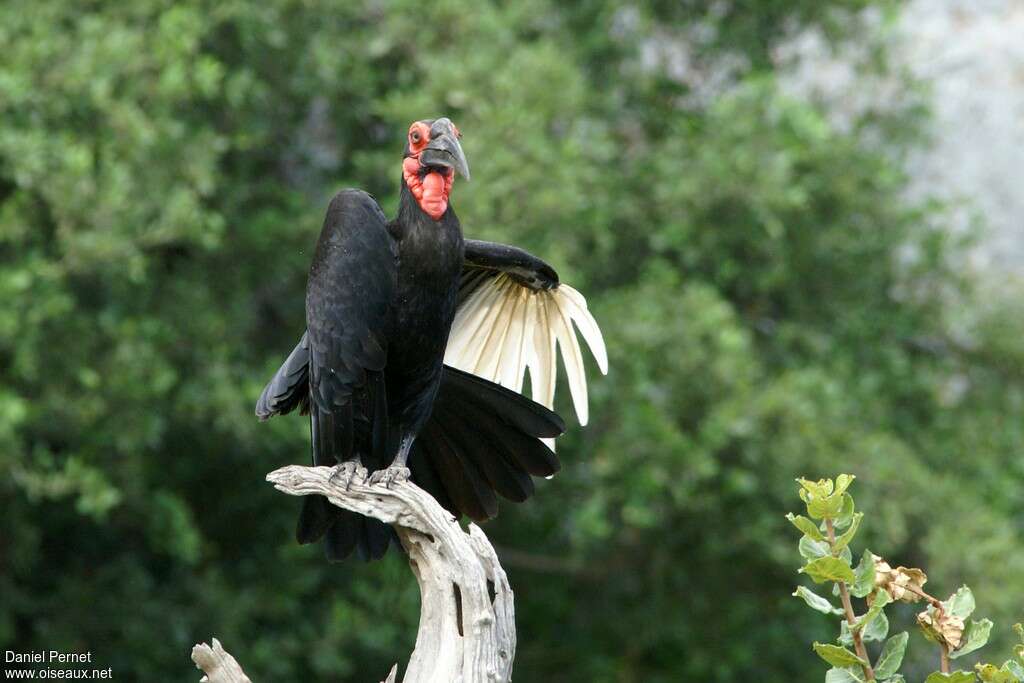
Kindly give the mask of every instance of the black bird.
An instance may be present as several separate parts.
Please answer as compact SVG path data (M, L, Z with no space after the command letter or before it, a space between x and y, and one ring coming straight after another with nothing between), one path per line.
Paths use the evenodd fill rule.
M298 409L310 415L313 464L339 466L337 475L348 480L366 467L370 482L385 485L409 477L451 511L481 521L497 514L496 493L519 503L534 493L531 476L552 476L559 468L552 440L564 431L564 422L551 410L556 372L556 344L561 346L573 399L581 424L586 422L586 389L581 353L573 328L574 323L594 352L603 373L608 365L601 335L580 294L563 284L548 264L518 248L463 238L459 221L449 203L455 173L470 178L457 127L447 118L413 122L404 152L398 216L389 223L374 198L360 190L342 190L330 202L309 273L306 298L307 331L260 395L255 414L262 420ZM332 506L322 496L305 496L297 530L298 542L309 543L324 538L328 559L341 560L356 550L366 560L384 555L394 532L381 522ZM519 394L527 368L530 372L534 402Z

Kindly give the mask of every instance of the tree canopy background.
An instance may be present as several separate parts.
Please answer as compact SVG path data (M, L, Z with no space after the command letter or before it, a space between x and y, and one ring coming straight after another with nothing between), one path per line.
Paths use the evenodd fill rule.
M258 424L251 411L260 389L302 331L304 276L328 198L341 186L363 187L394 209L403 135L411 120L443 114L458 122L474 175L452 198L469 236L518 244L545 258L587 296L608 342L612 372L592 381L591 424L559 440L564 470L523 506L508 504L488 527L516 590L519 633L516 678L527 681L821 680L810 642L831 628L789 596L798 580L785 511L794 508L794 477L855 472L871 549L902 564L925 566L941 594L967 580L1002 634L1019 614L1024 587L1024 335L1018 289L1009 282L983 292L964 262L964 237L945 228L942 200L909 201L902 158L922 144L927 97L909 80L894 107L867 109L840 125L823 103L786 93L777 48L801 30L819 30L834 45L874 42L885 25L857 20L869 0L686 1L649 3L269 0L88 2L37 0L0 3L0 498L4 515L0 567L0 649L93 651L95 661L127 680L182 680L196 674L187 656L192 644L215 633L257 680L376 680L412 647L419 602L403 557L328 566L318 547L297 547L292 537L298 501L284 498L262 480L267 470L308 459L308 425L296 416ZM878 42L859 68L886 71L884 43Z

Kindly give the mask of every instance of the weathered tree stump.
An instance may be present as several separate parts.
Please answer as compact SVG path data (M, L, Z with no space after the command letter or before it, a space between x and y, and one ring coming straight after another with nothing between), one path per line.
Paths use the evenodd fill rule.
M403 678L404 683L501 683L510 680L516 644L513 594L493 547L479 527L470 523L468 532L426 492L410 482L396 482L389 488L382 485L367 485L358 474L347 488L331 480L334 468L294 466L280 468L266 476L278 490L293 495L325 495L332 504L375 518L395 527L421 591L421 611L416 643ZM193 658L211 683L248 682L239 667L234 679L223 664L211 671L195 655L202 645L193 650ZM396 669L392 669L386 683L396 681ZM221 647L219 651L237 667L237 663ZM220 647L215 639L213 651Z

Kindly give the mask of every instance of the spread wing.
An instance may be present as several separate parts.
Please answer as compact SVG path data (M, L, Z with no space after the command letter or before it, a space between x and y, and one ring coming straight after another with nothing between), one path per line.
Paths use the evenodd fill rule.
M559 349L565 366L571 396L580 424L588 422L587 385L582 351L576 335L577 330L590 348L602 373L607 374L607 352L601 333L582 295L573 288L559 282L557 274L548 264L518 248L468 239L456 313L446 350L445 363L520 392L529 371L532 399L551 409L554 397Z

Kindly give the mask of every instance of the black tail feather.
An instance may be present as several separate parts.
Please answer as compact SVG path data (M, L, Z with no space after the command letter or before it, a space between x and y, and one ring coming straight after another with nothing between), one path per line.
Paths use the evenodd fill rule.
M338 512L335 520L324 537L324 552L329 561L341 561L350 556L359 544L361 538L362 516L347 510L335 508Z
M360 516L361 527L360 539L357 548L359 557L365 561L377 560L385 555L393 538L397 541L396 533L392 527L376 519Z
M304 500L299 524L298 539L301 544L313 543L323 538L325 555L329 561L341 561L351 556L354 552L362 559L368 561L383 558L393 538L397 542L397 536L391 527L379 521L329 504L323 496L306 496Z
M301 544L313 543L321 539L332 526L337 518L341 510L329 503L324 496L304 496L296 530L296 539Z

